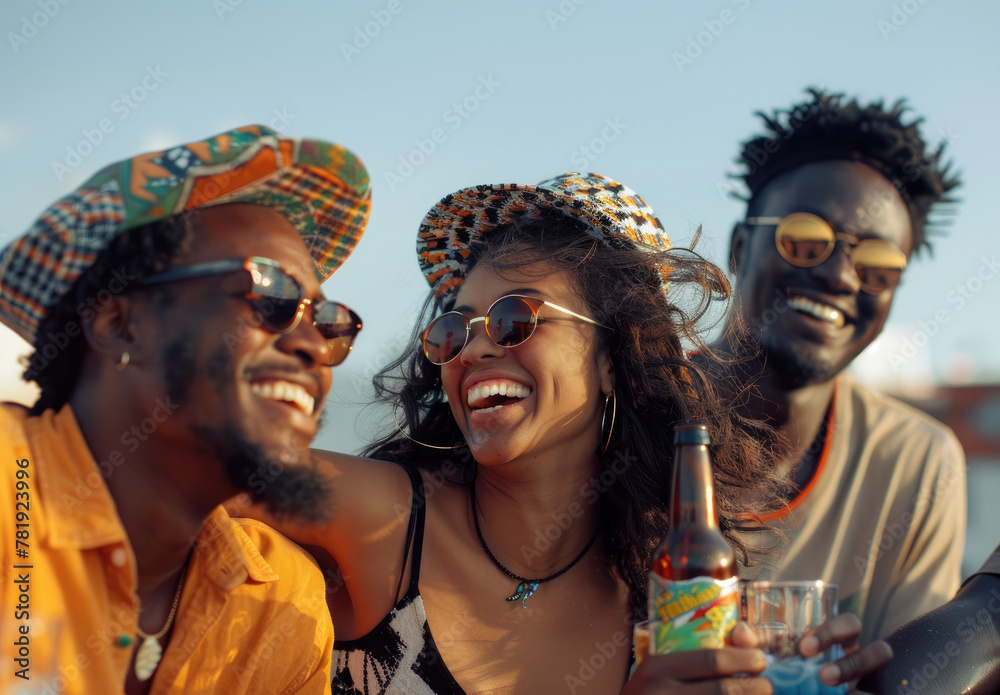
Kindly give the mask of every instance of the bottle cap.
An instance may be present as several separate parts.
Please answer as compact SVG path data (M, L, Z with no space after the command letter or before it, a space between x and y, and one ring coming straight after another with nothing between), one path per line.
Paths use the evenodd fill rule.
M705 424L695 421L682 421L675 424L673 441L674 445L708 445L711 443L709 433Z

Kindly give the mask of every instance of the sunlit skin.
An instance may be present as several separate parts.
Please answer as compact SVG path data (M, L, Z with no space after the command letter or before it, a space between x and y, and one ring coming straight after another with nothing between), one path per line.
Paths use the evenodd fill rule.
M833 378L879 335L890 311L894 293L891 289L874 296L865 292L840 242L829 259L813 268L798 268L782 258L775 247L773 227L749 227L739 223L733 233L732 253L735 270L736 309L758 337L763 351L756 364L746 368L746 374L761 374L753 383L757 390L747 408L756 416L764 416L782 428L801 453L815 437L833 392ZM888 240L909 257L912 249L912 229L907 207L889 180L865 164L847 161L823 161L803 165L774 179L764 188L753 205L751 215L781 217L794 212L809 212L829 221L837 232L846 232L859 237ZM797 295L836 309L847 319L842 327L788 307L786 299ZM795 471L795 482L800 485L810 479L813 470L808 465ZM790 370L792 363L802 367Z
M192 336L197 343L190 347L195 363L203 374L190 382L186 405L164 425L164 435L188 439L194 426L210 429L229 419L242 435L279 459L295 451L301 456L317 432L319 416L332 379L332 370L321 363L328 349L318 330L305 318L290 334L282 335L261 328L244 296L251 286L246 272L233 273L183 281L167 286L176 298L151 324L152 340L168 346L179 331ZM212 233L200 236L191 251L174 264L180 266L221 259L263 256L278 261L303 287L308 297L322 297L312 260L299 234L279 213L261 206L241 205L203 211L198 222ZM315 410L311 414L253 393L250 385L280 379L300 385L315 399ZM218 374L216 369L225 363L230 373ZM268 233L254 234L255 225Z
M308 466L308 445L316 431L319 410L308 416L289 405L263 399L251 391L250 381L273 376L302 383L321 404L331 381L330 368L320 366L327 345L315 328L305 320L290 334L279 335L253 325L249 303L240 297L249 289L249 280L237 274L172 283L173 301L161 305L144 289L115 296L86 329L90 348L70 402L94 459L100 462L117 450L127 458L106 480L135 554L141 611L139 626L149 634L163 627L192 541L210 510L244 489L225 476L218 454L233 448L227 440L235 435L287 466ZM254 255L271 257L290 268L312 297L320 295L317 281L309 254L298 233L280 214L263 207L240 205L205 210L191 247L175 265ZM171 412L133 453L123 446L122 435L150 415L157 401L171 404ZM150 683L138 683L130 668L126 692L144 692ZM131 356L127 368L120 372L115 366L124 350ZM242 327L240 341L230 347L224 337ZM173 343L181 356L164 349Z
M471 339L457 359L442 368L442 381L456 421L470 443L469 449L440 452L444 474L423 472L427 501L419 588L434 642L455 681L468 693L567 693L571 677L576 693L616 693L622 690L630 664L632 624L627 586L601 556L601 540L567 573L541 587L525 606L503 600L514 592L516 582L500 572L482 549L475 533L469 486L453 482L473 453L479 517L488 546L507 568L522 576L538 578L566 566L586 545L600 520L591 482L602 464L597 453L605 395L614 385L612 362L598 340L601 329L543 307L539 317L545 320L525 343L508 349L495 345L484 333L482 322L473 324ZM311 549L331 578L327 596L339 641L365 636L386 617L410 582L409 567L402 557L412 497L407 475L396 465L325 452L316 452L334 488L329 520L317 525L278 523L278 529ZM737 645L712 654L677 654L647 659L627 688L627 693L684 692L693 685L679 680L710 680L733 674L759 672L766 663L752 636L743 633ZM463 284L455 304L469 318L480 317L495 300L509 294L531 294L590 317L568 274L539 265L500 276L487 267L474 268ZM529 396L487 414L468 405L468 385L497 377L531 387ZM737 681L751 693L770 693L767 681L742 677ZM833 637L848 642L859 628L847 626Z
M445 388L457 420L478 463L477 496L482 530L493 552L512 571L526 577L542 577L567 565L588 543L597 526L599 510L590 482L600 470L598 446L605 395L613 386L611 362L600 346L597 328L543 306L540 326L524 344L506 350L485 337L481 323L474 324L471 339L461 355L441 371ZM594 654L598 642L613 645L606 664L576 692L617 693L625 682L630 656L631 633L627 588L602 558L600 540L572 570L542 587L525 605L505 601L517 584L497 569L480 546L472 518L469 488L429 473L424 475L428 498L420 587L430 628L445 663L460 685L469 693L566 691L566 674L578 677L580 656ZM406 474L397 466L323 452L322 457L335 487L331 521L321 526L281 526L292 538L319 548L317 558L343 573L343 587L327 593L339 640L366 635L395 605L411 494ZM497 298L513 293L534 295L586 316L590 314L567 274L539 266L501 278L484 266L470 273L455 304L471 317L481 316ZM485 416L468 408L465 384L499 376L531 387L530 396ZM441 454L456 479L459 460L468 461L469 449Z
M601 329L547 307L541 307L538 326L526 342L508 350L491 342L481 323L474 324L468 344L459 357L441 368L442 381L454 416L477 461L488 468L500 463L516 469L515 480L531 480L547 473L548 466L563 465L567 456L595 473L600 471L597 450L604 396L614 388L609 359L603 350L596 350L596 331ZM552 272L540 288L534 270L520 278L515 276L501 277L488 268L475 268L457 295L455 309L470 318L483 315L495 299L511 294L524 294L544 298L578 313L585 310L567 272ZM466 401L469 386L493 379L511 379L532 389L527 398L488 414L477 413Z

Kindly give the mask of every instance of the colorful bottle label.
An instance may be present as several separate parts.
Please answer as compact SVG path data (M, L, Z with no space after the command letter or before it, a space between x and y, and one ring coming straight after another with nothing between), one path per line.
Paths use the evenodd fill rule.
M734 577L727 580L716 580L710 577L699 577L684 581L673 581L667 580L654 573L650 573L649 616L652 621L650 639L650 653L659 654L705 648L720 648L724 646L739 617L739 601L738 578Z

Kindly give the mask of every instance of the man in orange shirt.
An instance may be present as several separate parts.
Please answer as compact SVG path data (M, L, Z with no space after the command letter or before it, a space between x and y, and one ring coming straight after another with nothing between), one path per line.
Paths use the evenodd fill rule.
M247 693L328 692L333 637L322 574L304 552L262 523L230 518L219 504L242 491L277 513L321 516L327 500L309 453L333 367L345 358L362 323L348 307L322 299L319 286L353 250L368 220L370 183L363 165L345 148L317 140L289 140L264 127L250 125L199 142L133 158L106 168L52 207L0 256L0 319L34 345L24 377L38 382L42 394L30 410L9 403L0 407L0 518L3 577L0 590L0 691L83 693Z

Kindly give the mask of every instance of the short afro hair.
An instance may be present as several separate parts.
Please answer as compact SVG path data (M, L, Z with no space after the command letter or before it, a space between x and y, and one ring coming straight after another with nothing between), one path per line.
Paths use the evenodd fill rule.
M731 176L744 182L750 194L735 196L751 204L769 182L785 172L811 162L830 160L846 160L862 162L883 174L898 191L909 211L913 232L913 247L917 252L923 247L931 248L927 235L941 233L939 228L948 222L948 218L929 221L928 216L934 204L958 202L947 193L961 184L958 175L950 173L951 163L942 161L944 142L931 152L919 132L920 118L904 124L903 116L909 110L904 99L897 100L888 111L880 100L862 107L855 98L847 102L843 94L808 88L812 100L793 105L789 110L777 110L771 115L756 111L766 125L767 131L742 143L742 151L736 162L743 170ZM950 205L940 211L947 215L953 212Z

